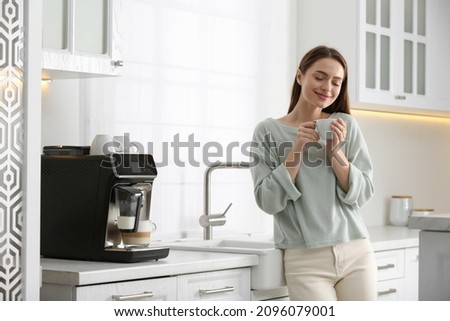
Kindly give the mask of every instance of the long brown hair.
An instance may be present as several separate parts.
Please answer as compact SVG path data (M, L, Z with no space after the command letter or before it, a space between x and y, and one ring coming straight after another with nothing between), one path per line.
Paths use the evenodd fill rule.
M336 49L325 46L317 46L306 53L303 57L298 68L302 74L305 74L306 72L317 60L325 58L331 58L339 62L344 69L344 78L342 82L340 92L336 100L329 106L323 109L323 111L330 114L334 112L341 112L350 114L350 108L348 90L347 86L348 70L346 61L344 58ZM297 72L296 74L292 89L291 99L288 111L288 114L294 109L300 97L302 88L300 84L297 81Z

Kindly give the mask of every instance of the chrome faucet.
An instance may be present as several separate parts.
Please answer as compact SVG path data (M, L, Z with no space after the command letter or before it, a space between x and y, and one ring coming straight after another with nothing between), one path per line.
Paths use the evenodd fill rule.
M219 214L211 214L211 206L210 202L211 194L211 174L215 169L226 168L236 169L243 168L241 169L250 168L250 162L216 162L208 167L205 171L204 180L204 214L200 217L199 221L200 225L204 228L204 240L212 240L212 227L224 225L226 221L225 215L231 206L232 204L231 202L223 213Z

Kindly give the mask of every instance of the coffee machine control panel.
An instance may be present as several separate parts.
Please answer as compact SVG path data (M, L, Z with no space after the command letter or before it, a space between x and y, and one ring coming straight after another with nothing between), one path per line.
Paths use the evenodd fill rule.
M148 154L122 154L114 153L110 155L112 163L114 173L116 177L142 177L155 178L157 174L156 164L155 163L152 155Z

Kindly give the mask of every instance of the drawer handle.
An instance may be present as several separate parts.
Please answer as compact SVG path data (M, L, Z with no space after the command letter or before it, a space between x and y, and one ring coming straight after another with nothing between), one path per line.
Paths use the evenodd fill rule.
M145 298L151 298L154 296L153 292L145 292L140 294L122 295L113 295L112 298L113 301L123 301L140 299Z
M236 289L232 286L227 286L223 288L213 289L206 290L204 289L200 289L199 291L201 295L215 294L219 293L232 292Z
M390 289L385 291L381 291L377 292L378 296L386 295L395 293L398 291L394 288L390 288Z
M376 268L379 270L383 270L393 268L395 268L395 264L385 264L387 265L379 266Z

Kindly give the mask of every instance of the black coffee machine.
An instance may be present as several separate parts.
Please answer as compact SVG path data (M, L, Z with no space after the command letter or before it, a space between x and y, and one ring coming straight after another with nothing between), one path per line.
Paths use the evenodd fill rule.
M149 154L122 154L114 153L108 156L98 155L87 155L83 148L69 147L70 152L58 152L58 148L45 148L41 160L41 253L42 257L83 260L118 262L135 262L165 258L169 253L168 247L145 244L124 244L122 237L124 230L118 229L117 220L121 214L134 216L135 220L127 232L137 232L139 219L150 219L150 203L152 187L157 171L153 157Z

